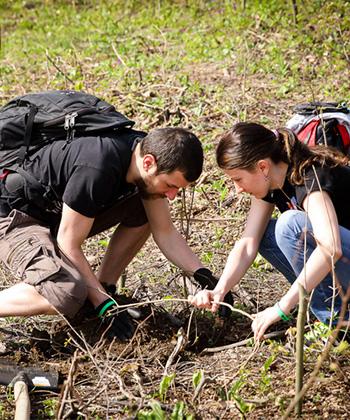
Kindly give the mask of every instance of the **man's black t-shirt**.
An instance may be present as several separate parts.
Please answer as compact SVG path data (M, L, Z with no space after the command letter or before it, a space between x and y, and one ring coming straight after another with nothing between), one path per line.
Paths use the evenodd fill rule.
M332 168L319 166L315 166L307 169L305 173L304 184L293 186L286 180L282 190L272 190L264 199L264 200L275 204L282 213L290 208L297 208L302 210L302 205L304 200L309 193L320 190L325 191L329 194L336 212L339 224L345 228L350 229L350 199L349 195L350 189L350 166L339 166Z
M26 164L25 169L44 185L49 186L57 198L56 208L52 211L48 211L39 206L37 201L29 199L36 196L31 194L31 189L36 189L30 185L7 194L2 191L1 202L2 214L5 207L8 212L15 208L51 225L55 225L59 220L63 202L71 208L81 214L88 217L94 217L113 205L121 198L134 190L135 186L126 182L126 175L130 164L133 147L137 139L144 137L145 133L129 129L122 130L102 135L76 138L68 144L65 140L57 141L43 147Z

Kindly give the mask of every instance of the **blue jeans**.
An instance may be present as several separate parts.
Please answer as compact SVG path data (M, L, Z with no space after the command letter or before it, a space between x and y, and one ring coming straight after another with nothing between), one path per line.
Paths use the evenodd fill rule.
M277 220L271 219L267 227L261 242L259 250L260 254L274 266L279 271L284 275L291 284L294 282L304 267L304 242L306 238L306 254L305 259L307 260L315 248L316 243L313 237L311 224L304 211L290 210L283 213ZM331 318L331 309L333 293L333 285L332 274L328 274L313 291L310 307L315 316L323 323L328 323ZM350 286L350 230L339 226L343 254L341 259L335 264L335 274L345 293ZM336 313L340 314L341 304L341 299L337 289L335 292L336 296L334 304L334 322L336 325ZM348 311L345 318L349 319L349 313ZM305 236L305 229L307 232Z

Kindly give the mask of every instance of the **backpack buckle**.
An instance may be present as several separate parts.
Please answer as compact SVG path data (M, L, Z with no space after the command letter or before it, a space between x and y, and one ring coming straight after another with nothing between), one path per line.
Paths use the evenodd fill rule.
M75 120L78 115L78 113L76 112L72 112L74 113L68 114L65 117L64 128L67 132L67 140L68 142L72 140L74 137L74 132Z

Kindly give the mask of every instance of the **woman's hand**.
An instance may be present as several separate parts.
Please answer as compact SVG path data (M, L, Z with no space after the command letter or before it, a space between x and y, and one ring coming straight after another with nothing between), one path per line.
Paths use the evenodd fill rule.
M255 341L259 341L263 338L264 334L268 327L275 323L281 319L278 314L274 307L270 307L260 312L255 315L253 315L254 319L252 323L252 329L254 333L254 337Z
M199 308L205 308L209 309L213 312L217 311L220 305L217 304L217 302L223 302L225 295L225 293L214 291L216 290L209 290L205 289L198 292L195 296L189 295L188 297L188 301L195 306Z

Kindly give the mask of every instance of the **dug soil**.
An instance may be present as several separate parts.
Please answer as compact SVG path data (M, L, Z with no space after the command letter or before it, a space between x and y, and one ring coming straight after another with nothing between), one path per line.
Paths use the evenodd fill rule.
M60 388L57 392L35 389L30 392L33 419L132 419L192 418L199 419L265 419L282 418L294 395L295 371L295 321L276 324L270 331L276 335L256 346L252 340L251 319L243 313L233 312L229 318L224 320L207 312L192 308L185 302L187 295L195 293L197 287L162 255L151 238L126 271L125 294L131 302L141 304L142 318L136 321L136 333L127 343L109 342L88 303L73 320L60 317L2 318L0 326L0 361L17 366L32 366L59 372ZM186 108L177 113L169 92L168 121L162 117L156 124L172 124L172 117L190 116L189 120L183 119L182 124L192 128L205 139L208 147L204 172L195 188L181 193L171 205L174 222L204 263L219 275L223 268L229 251L242 232L249 203L249 197L237 197L214 163L214 141L210 146L209 137L233 122L225 112L210 113L210 99L206 98L209 112L197 119ZM350 370L349 351L344 342L329 354L305 395L303 405L303 419L349 419ZM242 81L235 78L229 71L208 65L188 69L189 74L200 82L215 85L218 80L224 84L228 100L240 105L253 121L268 115L271 127L283 125L293 104L303 100L303 93L284 102L268 99L266 79L245 80L245 90L240 88ZM286 280L261 259L256 261L234 293L236 309L252 314L275 303L288 287ZM95 271L100 264L110 232L85 241L84 250ZM317 340L306 347L304 383L308 380L325 348L325 341ZM14 401L11 389L1 386L1 419L13 419ZM2 267L1 283L4 289L14 281L9 273ZM310 318L308 330L314 321Z

